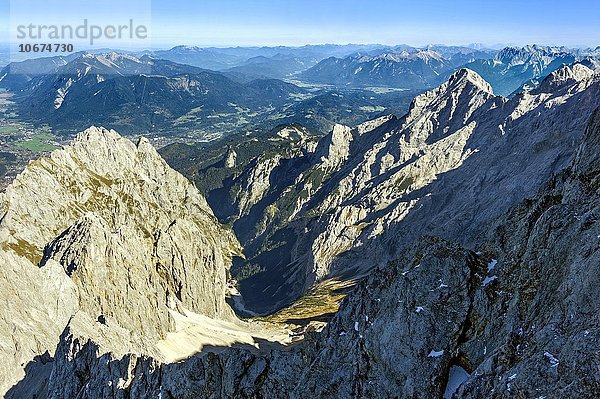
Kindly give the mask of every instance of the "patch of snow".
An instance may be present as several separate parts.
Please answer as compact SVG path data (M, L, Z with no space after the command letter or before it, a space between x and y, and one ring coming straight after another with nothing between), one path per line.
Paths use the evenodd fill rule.
M463 368L459 366L454 365L450 367L448 382L446 386L443 398L446 399L451 399L452 395L457 391L461 384L468 380L470 374L466 372Z
M544 355L548 359L550 363L550 367L557 367L559 364L559 360L550 353L549 352L545 352Z
M418 306L415 310L416 313L419 313L425 309L421 306Z
M358 333L359 329L359 323L357 321L354 323L354 327L355 331L357 331Z
M516 372L515 374L512 375L508 377L509 382L510 381L514 380L517 376Z
M497 264L497 260L496 259L492 259L492 260L487 266L488 272L494 269Z
M442 356L444 354L444 350L439 351L431 350L431 351L428 355L428 357L434 357L436 358Z
M500 133L502 133L503 137L506 132L504 130L504 125L503 127L500 123L500 125L498 125L498 129L500 129Z
M486 286L493 281L497 279L497 277L498 276L494 275L493 276L485 278L482 284L482 286Z

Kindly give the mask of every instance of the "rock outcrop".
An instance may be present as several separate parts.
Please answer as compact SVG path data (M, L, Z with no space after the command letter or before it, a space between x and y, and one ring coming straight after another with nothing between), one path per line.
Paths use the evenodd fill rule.
M536 89L535 92L542 93L544 92L549 93L566 84L585 80L591 78L595 72L588 67L580 63L577 63L572 65L566 65L554 71L545 78Z
M492 394L497 398L534 397L560 398L567 397L592 398L600 395L600 378L598 374L600 355L600 321L597 314L600 304L598 300L600 253L600 107L593 114L578 152L570 167L550 180L542 191L500 219L493 233L494 238L484 250L498 257L497 265L488 272L488 284L476 294L464 345L461 350L473 370L471 377L459 390L458 398L478 398Z
M80 134L71 146L29 164L0 198L0 253L4 306L0 314L5 331L2 335L1 356L5 368L2 375L3 389L7 389L24 365L36 355L53 351L58 337L72 316L82 313L98 323L143 339L146 353L157 354L153 344L175 328L171 313L187 310L222 320L234 320L234 315L224 299L228 268L233 256L239 253L239 244L231 232L219 224L205 200L189 181L169 167L144 138L136 145L112 131L93 127Z
M268 397L277 398L328 397L349 398L368 397L385 398L395 395L425 398L440 396L445 387L446 371L458 345L470 306L470 293L479 282L474 275L475 256L457 246L439 239L427 238L405 254L404 258L366 280L344 303L341 311L323 333L310 336L306 341L289 350L260 354L250 348L227 349L218 353L203 353L176 364L162 364L148 357L108 355L98 359L98 343L65 330L57 350L49 383L50 397L54 399L72 397L81 392L83 398L98 398L109 393L115 397L148 398L152 397L179 398L205 397L209 398ZM79 380L73 375L85 375Z

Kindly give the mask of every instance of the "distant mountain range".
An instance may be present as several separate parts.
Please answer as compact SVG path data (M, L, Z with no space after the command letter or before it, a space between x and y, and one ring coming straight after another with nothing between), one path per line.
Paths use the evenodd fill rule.
M296 59L307 64L315 64L319 61L330 56L345 57L354 53L374 50L383 47L379 45L341 45L326 44L322 45L309 45L298 47L277 46L273 47L242 47L220 48L203 48L195 46L177 46L167 50L147 52L155 57L214 70L225 70L231 68L249 66L253 64L269 61L276 62L287 59Z
M469 47L434 45L425 47L364 45L323 45L302 47L206 48L180 46L167 50L133 54L110 52L100 54L78 53L11 63L0 71L0 87L13 91L20 117L39 123L47 123L59 132L81 129L90 124L110 126L126 134L152 132L208 138L261 128L271 128L283 123L298 123L324 133L336 123L352 124L389 113L403 113L414 95L441 84L459 68L466 67L478 73L491 84L495 94L510 96L520 91L533 89L550 73L563 65L578 62L594 70L600 65L600 49L571 49L560 47L527 46L522 48L505 48L499 51Z
M220 73L164 60L156 60L146 56L139 58L122 54L110 53L105 55L84 54L66 63L62 59L43 62L55 66L50 73L33 76L25 84L22 79L6 79L5 87L19 90L17 98L21 117L47 122L62 129L71 129L82 124L104 124L120 128L124 131L149 131L156 127L186 122L190 119L202 119L217 127L219 115L232 115L240 119L244 113L263 113L272 108L276 108L304 94L305 90L291 84L276 80L257 80L242 84L234 81ZM5 68L5 74L11 75L16 66L12 65Z
M438 53L429 50L414 52L404 51L380 54L375 56L361 55L355 55L341 59L333 57L324 60L301 74L300 79L312 82L342 86L369 86L396 87L404 89L418 89L433 86L441 80L440 76L452 69L452 65Z
M600 58L600 47L585 50L577 49L570 49L563 47L548 47L533 45L520 48L508 47L501 50L493 59L483 60L476 60L466 64L465 66L477 72L491 84L497 94L504 95L509 95L518 90L527 88L531 89L535 87L548 75L553 71L566 64L571 64L577 61L585 61L592 67Z
M125 133L165 132L169 135L182 135L208 138L251 129L257 125L274 126L283 123L303 123L309 128L325 132L338 122L355 123L377 116L383 112L404 112L414 93L393 91L382 93L355 91L338 93L334 90L309 90L284 81L262 76L274 73L259 59L255 61L265 67L260 79L234 68L223 72L207 70L199 67L156 58L147 54L140 57L126 54L111 52L104 54L75 54L68 57L39 58L10 64L0 71L0 86L13 92L19 117L34 123L47 123L57 132L67 132L92 124L109 126Z
M464 47L431 46L423 49L403 49L399 51L392 50L374 55L352 55L341 59L333 57L323 60L300 75L300 79L312 82L342 86L362 87L370 86L393 87L407 89L423 89L432 87L441 83L459 67L466 67L477 72L491 84L496 94L508 96L520 88L533 88L548 74L565 64L581 61L594 65L600 58L600 49L569 49L562 47L547 47L534 45L521 48L506 47L497 53L491 50L485 51Z

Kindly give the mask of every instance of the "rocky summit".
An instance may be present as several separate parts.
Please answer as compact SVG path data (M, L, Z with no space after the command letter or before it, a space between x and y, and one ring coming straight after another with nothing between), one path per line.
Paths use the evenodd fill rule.
M600 394L598 297L600 253L600 77L584 65L576 64L556 69L535 89L507 98L495 94L491 85L471 69L459 69L439 86L416 97L404 117L383 116L353 127L338 124L320 140L299 126L280 126L258 141L230 141L207 167L183 158L193 171L180 167L196 185L168 165L146 139L133 143L113 131L92 127L79 134L72 144L30 164L0 196L0 296L5 304L0 311L0 388L7 398L178 398L595 398ZM327 296L346 297L336 306L298 322L296 310L321 308ZM330 282L340 283L347 290L322 293ZM225 298L237 309L255 317L239 320ZM277 323L285 312L292 315Z
M218 223L203 197L184 177L168 167L152 146L143 138L136 145L112 131L93 127L80 134L71 146L53 153L50 157L31 162L0 197L0 252L4 306L1 312L2 389L6 390L23 376L23 366L37 355L53 354L60 332L68 325L72 328L83 324L77 320L89 319L86 330L96 326L105 334L116 334L120 339L111 341L111 349L158 354L151 343L165 337L176 326L172 314L186 310L222 320L233 320L233 314L224 299L227 269L233 256L240 251L239 244L231 232Z

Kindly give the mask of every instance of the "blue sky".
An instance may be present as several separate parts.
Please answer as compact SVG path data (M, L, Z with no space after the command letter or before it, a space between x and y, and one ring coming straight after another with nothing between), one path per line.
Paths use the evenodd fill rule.
M424 45L429 43L462 44L477 42L489 45L502 44L559 44L571 46L600 46L600 0L542 1L538 0L520 1L481 1L470 0L448 1L401 1L313 0L295 1L273 0L169 1L127 0L0 0L1 41L6 41L17 22L30 21L36 23L75 23L86 18L100 25L119 23L120 19L132 17L149 24L153 46L164 47L177 44L209 46L256 45L297 45L323 43L368 43Z

